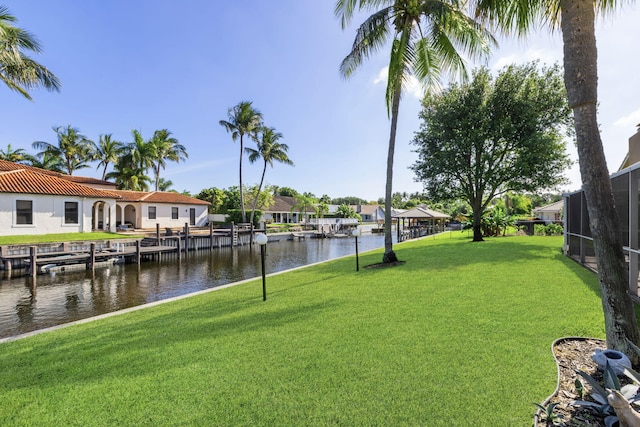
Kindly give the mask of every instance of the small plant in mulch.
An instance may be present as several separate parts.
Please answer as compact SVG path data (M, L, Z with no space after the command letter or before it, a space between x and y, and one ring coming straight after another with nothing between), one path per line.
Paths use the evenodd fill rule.
M615 409L609 402L609 396L613 390L618 391L630 404L640 400L638 393L639 386L637 384L640 380L640 374L628 368L624 368L624 375L636 383L622 386L614 370L607 360L603 374L604 388L597 379L581 370L576 371L579 375L587 381L592 391L589 395L593 401L579 400L572 403L575 405L585 406L591 408L599 415L603 417L606 426L613 426L618 424L618 415Z

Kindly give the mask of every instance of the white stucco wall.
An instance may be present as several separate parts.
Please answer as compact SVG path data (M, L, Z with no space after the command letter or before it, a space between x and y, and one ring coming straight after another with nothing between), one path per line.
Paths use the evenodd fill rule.
M66 196L36 195L3 193L5 194L0 194L0 235L28 235L78 232L92 232L92 205L100 199ZM16 224L16 200L32 200L33 224ZM65 202L78 202L79 218L78 224L64 224L64 206Z
M161 228L168 227L174 228L183 227L186 223L190 223L190 208L195 209L195 226L205 226L208 222L208 211L206 205L196 205L153 203L142 203L136 209L136 214L139 221L138 227L143 228L155 228L158 223ZM149 219L149 207L156 207L156 219ZM172 207L178 207L178 219L172 219Z

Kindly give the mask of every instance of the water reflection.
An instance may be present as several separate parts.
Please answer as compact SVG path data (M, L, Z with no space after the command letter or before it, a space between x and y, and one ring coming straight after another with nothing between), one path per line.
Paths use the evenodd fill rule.
M256 245L231 248L215 248L211 250L192 251L178 259L177 254L164 255L161 260L152 260L139 264L115 264L90 270L67 271L40 275L36 278L26 276L0 280L0 338L6 337L143 304L218 286L260 275L260 248ZM355 253L354 238L334 239L309 239L301 241L290 241L270 242L267 246L266 269L268 273L275 272ZM359 238L359 250L364 251L384 246L384 236L366 235Z

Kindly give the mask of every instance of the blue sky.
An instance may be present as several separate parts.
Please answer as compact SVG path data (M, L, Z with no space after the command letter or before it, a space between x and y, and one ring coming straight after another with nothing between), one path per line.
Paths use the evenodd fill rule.
M333 14L334 0L245 0L223 1L112 0L96 1L68 0L14 0L3 2L18 19L17 25L30 30L42 43L45 52L33 58L50 68L62 81L62 92L33 91L33 103L0 86L0 107L4 124L0 128L0 147L24 148L32 153L31 142L40 140L56 143L52 127L72 125L92 140L110 132L116 140L131 142L131 130L138 128L146 139L157 129L168 129L186 148L190 157L184 163L169 163L161 176L173 181L175 190L196 193L208 187L224 188L238 184L239 147L217 122L227 118L227 108L248 99L263 113L265 124L282 133L295 167L278 164L267 170L266 183L331 197L356 196L375 201L384 194L386 158L390 125L384 100L385 85L381 78L387 59L386 51L370 59L349 81L341 78L338 65L350 49L359 19L344 31ZM610 171L616 171L627 151L627 141L640 121L640 87L637 75L640 64L637 43L640 38L640 11L633 4L598 24L600 123ZM420 96L419 91L405 94L401 105L394 173L394 191L421 191L408 167L417 159L410 142L419 125ZM563 60L561 34L538 33L522 41L503 40L487 63L492 69L537 58L550 63ZM249 164L245 157L244 184L258 184L262 164ZM575 190L581 187L577 165L566 173L572 183L562 190ZM93 168L80 170L78 174L98 177L100 173Z

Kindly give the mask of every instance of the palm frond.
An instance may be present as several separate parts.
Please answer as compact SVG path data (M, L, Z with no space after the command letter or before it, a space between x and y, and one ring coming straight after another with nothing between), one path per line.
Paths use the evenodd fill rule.
M356 36L350 53L345 57L340 66L340 72L344 77L348 77L371 55L379 51L387 42L390 32L390 18L393 12L393 7L388 7L375 13L365 20L359 27L356 32Z

